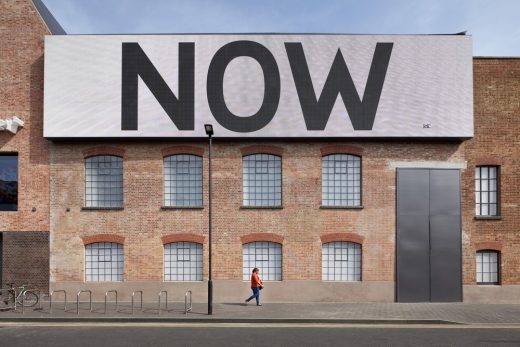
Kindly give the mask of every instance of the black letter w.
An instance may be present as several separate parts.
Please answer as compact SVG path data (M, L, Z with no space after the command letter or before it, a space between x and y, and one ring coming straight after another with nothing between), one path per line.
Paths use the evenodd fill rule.
M392 49L394 43L377 43L362 100L360 99L346 64L340 50L338 50L319 99L316 97L306 60L301 43L285 43L287 53L306 125L308 130L324 130L337 97L340 93L353 126L354 130L371 130L373 125Z
M143 81L179 130L194 130L194 43L179 43L179 73L178 77L179 97L175 96L142 49L138 43L122 43L122 87L121 130L138 130L138 75Z

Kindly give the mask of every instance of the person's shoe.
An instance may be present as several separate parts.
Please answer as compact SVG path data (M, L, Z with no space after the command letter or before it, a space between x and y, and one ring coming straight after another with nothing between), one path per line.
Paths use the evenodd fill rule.
M257 306L261 306L263 305L259 303L258 305L257 303Z
M247 305L248 303L248 301L246 299L244 302L244 305Z

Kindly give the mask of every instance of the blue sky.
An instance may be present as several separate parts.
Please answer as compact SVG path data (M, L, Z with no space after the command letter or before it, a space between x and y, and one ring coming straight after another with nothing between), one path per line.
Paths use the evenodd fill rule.
M520 56L520 0L366 0L362 1L344 0L187 0L43 0L68 34L155 33L292 32L375 34L415 34L454 33L467 30L474 40L474 56Z

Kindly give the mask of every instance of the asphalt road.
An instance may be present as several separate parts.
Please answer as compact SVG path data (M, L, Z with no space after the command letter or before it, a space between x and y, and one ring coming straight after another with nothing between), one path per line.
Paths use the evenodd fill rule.
M515 326L494 328L488 326L458 327L434 326L360 326L338 325L279 325L230 324L226 325L206 324L113 324L109 326L96 324L79 324L21 325L13 324L0 324L0 346L71 346L75 347L90 346L212 346L349 346L488 346L520 346L520 327Z

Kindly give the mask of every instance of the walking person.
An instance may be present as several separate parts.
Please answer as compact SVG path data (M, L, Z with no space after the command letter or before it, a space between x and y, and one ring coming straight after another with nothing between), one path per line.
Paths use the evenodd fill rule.
M245 304L246 304L254 298L256 299L257 306L263 306L260 302L260 291L263 287L263 283L258 274L259 274L259 269L255 267L252 271L251 280L251 288L253 292L253 295L249 297L249 298L245 300Z

